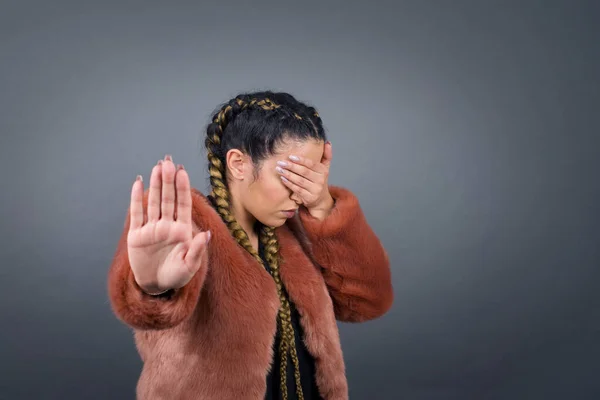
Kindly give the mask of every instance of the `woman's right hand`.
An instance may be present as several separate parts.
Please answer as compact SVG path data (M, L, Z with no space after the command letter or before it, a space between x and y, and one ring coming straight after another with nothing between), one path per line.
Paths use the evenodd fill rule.
M147 293L156 293L179 288L187 284L199 269L210 238L210 231L197 233L194 237L192 215L192 201L189 177L182 166L175 167L171 157L167 155L152 170L148 195L147 215L145 215L143 203L144 186L140 175L132 185L130 211L130 223L127 240L129 262L137 284Z

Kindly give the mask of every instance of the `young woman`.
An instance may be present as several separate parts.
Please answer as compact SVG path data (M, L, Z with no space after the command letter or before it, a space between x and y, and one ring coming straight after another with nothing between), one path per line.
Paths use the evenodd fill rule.
M215 399L315 399L340 400L348 398L348 388L336 321L363 322L383 315L391 307L393 296L388 255L366 220L356 196L348 190L328 184L328 172L333 153L317 111L286 93L259 92L239 95L218 109L207 128L206 142L212 191L208 197L191 187L186 170L168 155L153 167L147 192L139 175L133 184L125 225L108 275L108 290L112 309L118 318L132 328L136 345L144 365L136 388L137 399Z

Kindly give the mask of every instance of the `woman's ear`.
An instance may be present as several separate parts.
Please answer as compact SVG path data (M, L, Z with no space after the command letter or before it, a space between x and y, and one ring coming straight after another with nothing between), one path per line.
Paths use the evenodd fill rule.
M237 149L232 149L227 152L226 159L226 168L228 172L229 177L233 179L242 181L245 179L247 171L250 166L248 163L249 161L248 157L239 150Z

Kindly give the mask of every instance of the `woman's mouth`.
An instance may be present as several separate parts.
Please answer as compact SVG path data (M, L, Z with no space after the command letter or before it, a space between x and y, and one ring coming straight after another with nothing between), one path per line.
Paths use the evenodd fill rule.
M292 210L287 210L281 211L284 213L287 218L291 218L295 215L296 211L296 209L290 209Z

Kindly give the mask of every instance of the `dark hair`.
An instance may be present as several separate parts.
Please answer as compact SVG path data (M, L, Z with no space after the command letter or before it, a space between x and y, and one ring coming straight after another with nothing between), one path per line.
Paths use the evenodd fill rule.
M219 146L212 146L212 153L224 164L227 152L232 149L238 149L250 157L255 167L255 178L261 167L262 161L274 154L278 146L289 140L295 140L304 141L310 139L326 141L327 139L321 119L315 108L297 100L290 93L263 91L257 92L240 94L226 103L221 104L212 117L212 123L207 126L206 146L210 146L210 141L218 131L222 130ZM219 115L225 119L225 127L220 125ZM212 164L209 158L209 171Z
M236 148L249 155L255 167L255 177L262 161L275 153L278 145L288 140L303 140L313 139L327 141L322 122L315 108L300 102L288 93L266 91L241 94L221 105L220 109L214 113L211 123L207 126L205 144L207 151L209 173L212 190L209 198L237 242L252 255L264 267L263 260L250 242L248 235L236 220L230 208L230 196L226 181L225 156L230 149ZM281 304L278 315L278 327L281 333L281 384L283 400L287 399L286 377L288 352L294 366L297 395L299 399L303 399L293 326L291 322L290 304L279 274L279 243L274 227L260 226L259 237L264 247L265 257L270 267L269 271L274 279Z

